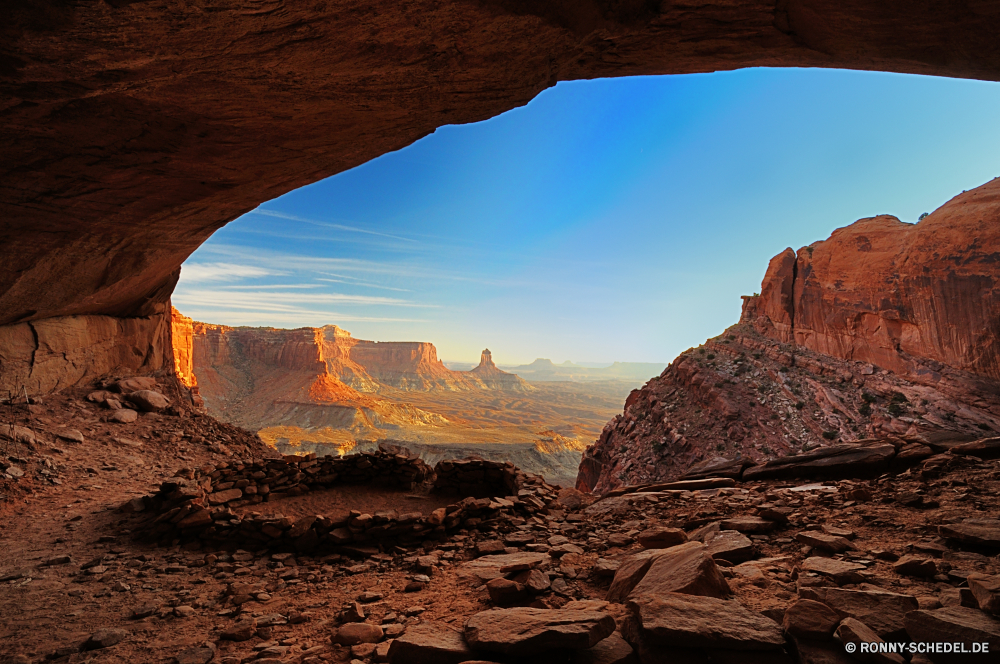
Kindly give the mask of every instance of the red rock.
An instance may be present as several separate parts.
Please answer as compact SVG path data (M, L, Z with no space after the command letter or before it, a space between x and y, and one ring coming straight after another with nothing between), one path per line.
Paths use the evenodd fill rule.
M654 558L646 573L628 595L629 598L646 596L657 597L668 592L723 598L730 595L731 591L719 568L702 543L698 542L690 542L663 550L663 555Z
M832 587L804 587L800 589L800 597L818 601L832 608L841 618L852 617L871 627L882 639L897 640L905 636L904 618L906 614L919 608L917 598L908 595L876 590L855 590Z
M380 626L364 622L351 622L343 625L337 629L334 639L336 643L347 646L355 645L361 643L376 643L383 638L383 631Z
M419 624L408 626L405 633L393 640L388 652L388 661L392 664L457 664L475 660L475 655L466 643L462 633L443 623L432 621L424 621Z
M783 626L786 631L794 636L805 639L829 639L842 619L833 609L822 603L807 599L799 599L786 610L783 619Z
M845 645L851 644L856 648L852 652L854 657L863 662L882 664L904 664L904 660L901 654L897 653L865 652L865 644L880 644L884 641L877 636L873 630L863 623L853 618L845 618L837 627L835 634L837 641Z
M168 407L170 403L168 399L158 392L150 390L140 390L126 394L126 400L138 407L138 409L147 412L153 412L162 410Z
M641 546L647 549L663 549L687 542L687 534L681 529L662 526L655 526L640 533L637 538Z
M674 648L712 648L752 650L776 650L781 648L785 641L778 624L762 615L748 609L737 601L667 592L661 595L631 596L627 603L632 625L624 635L631 641L640 635L651 644Z
M616 622L609 614L596 610L514 608L488 610L473 615L467 620L464 633L466 641L472 649L515 655L524 655L559 649L589 649L614 632Z

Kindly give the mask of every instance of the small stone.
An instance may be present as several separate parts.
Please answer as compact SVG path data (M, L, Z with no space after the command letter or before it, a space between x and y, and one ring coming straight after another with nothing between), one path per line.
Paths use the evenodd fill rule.
M129 634L126 630L113 628L99 630L93 633L83 644L80 649L83 650L90 650L101 649L113 646L127 638Z
M967 576L967 582L972 593L975 598L979 608L987 613L1000 614L1000 575L989 575L974 573Z
M215 650L207 647L195 647L183 650L174 657L175 664L208 664L214 658Z
M847 647L847 644L853 644L855 649L850 651L863 661L881 664L905 664L901 654L895 653L864 652L861 648L861 644L878 644L884 642L872 629L854 618L845 618L836 629L835 636L836 640Z
M829 639L833 634L842 619L834 610L826 605L816 601L807 599L799 599L785 611L783 622L784 629L793 636L806 639Z
M913 555L906 555L899 559L893 566L894 571L898 574L906 576L913 576L929 578L934 576L937 572L937 568L936 564L933 560Z
M134 410L122 408L113 412L108 420L118 423L126 424L135 422L138 418L138 413Z
M73 429L57 429L54 433L59 438L70 442L83 443L85 440L84 435L79 430Z
M334 641L342 645L349 646L361 643L376 643L382 639L383 635L383 631L380 626L361 622L359 623L350 623L343 625L337 630Z

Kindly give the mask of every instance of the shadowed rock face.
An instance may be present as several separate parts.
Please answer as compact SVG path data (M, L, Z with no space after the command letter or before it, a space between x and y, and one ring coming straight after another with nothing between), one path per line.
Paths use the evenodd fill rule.
M868 69L988 79L1000 79L1000 10L994 2L914 3L903 0L794 0L661 3L639 0L524 1L520 0L421 0L398 6L342 0L308 4L225 0L206 6L123 2L80 3L16 0L6 3L0 47L0 325L77 315L100 315L124 318L164 317L181 262L218 228L261 202L405 146L442 125L483 120L524 103L559 80L615 76L702 72L752 66L811 66ZM169 354L159 353L160 366L169 366Z

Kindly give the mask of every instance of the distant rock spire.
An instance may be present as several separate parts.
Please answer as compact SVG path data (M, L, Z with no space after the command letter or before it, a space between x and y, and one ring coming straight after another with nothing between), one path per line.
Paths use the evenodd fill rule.
M478 368L491 369L496 369L496 365L494 363L492 359L491 351L487 348L482 351L480 363Z

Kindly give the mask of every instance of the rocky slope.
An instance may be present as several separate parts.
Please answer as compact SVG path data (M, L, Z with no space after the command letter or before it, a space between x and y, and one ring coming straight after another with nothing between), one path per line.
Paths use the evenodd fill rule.
M134 2L63 3L16 0L6 3L0 47L0 325L22 325L0 334L7 361L26 366L16 374L0 372L2 390L32 373L39 392L100 376L125 360L130 370L170 369L170 353L156 352L180 264L214 231L262 202L405 146L443 125L481 121L523 104L558 81L599 77L703 72L753 66L812 66L871 69L996 80L1000 75L1000 16L991 2L929 3L889 0L676 3L594 0L580 2L460 1L419 0L385 12L383 3L334 1L308 4L222 0L211 5ZM27 321L43 321L58 333L50 363L34 365L34 343L7 343L8 334L31 340ZM91 316L92 356L78 363L70 332L80 332L72 316ZM124 339L135 352L118 353Z
M678 477L695 464L717 456L758 462L838 441L890 435L913 441L950 439L957 442L1000 429L1000 378L997 354L1000 327L1000 178L954 198L918 224L906 224L887 216L863 219L797 252L788 249L771 260L759 294L745 298L741 321L724 334L682 354L660 376L629 396L623 414L608 424L598 441L584 454L577 486L601 492L625 484Z

